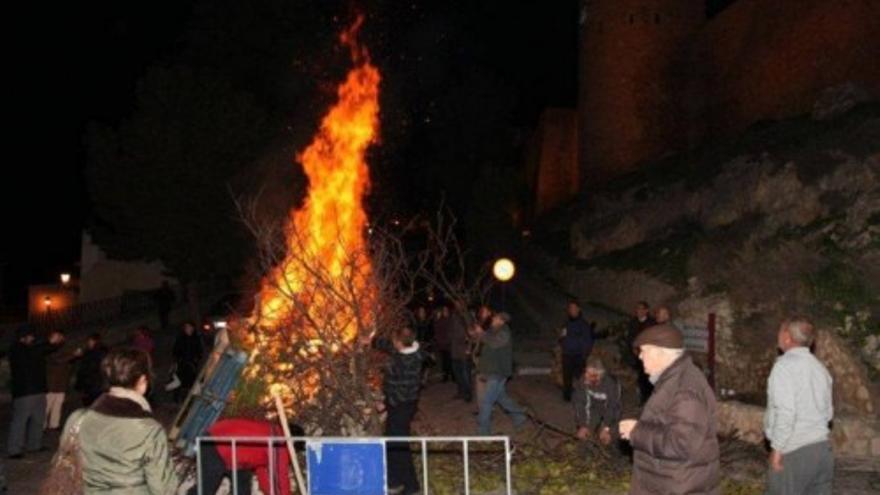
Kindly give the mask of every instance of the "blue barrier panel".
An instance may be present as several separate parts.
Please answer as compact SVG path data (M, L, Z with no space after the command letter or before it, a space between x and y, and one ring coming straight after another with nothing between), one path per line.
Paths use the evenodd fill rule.
M307 462L309 490L310 495L384 495L386 486L385 450L382 442L364 440L349 442L326 441L308 441L307 446Z
M177 445L184 450L184 455L191 456L195 455L195 439L203 434L219 417L225 407L227 399L237 383L247 361L247 355L241 351L227 350L223 354L200 390L192 396L185 419L182 423L177 438Z

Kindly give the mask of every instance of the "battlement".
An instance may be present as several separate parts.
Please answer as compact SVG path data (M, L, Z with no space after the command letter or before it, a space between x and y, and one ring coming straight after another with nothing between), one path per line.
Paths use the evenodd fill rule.
M737 0L708 20L705 0L585 0L582 5L580 27L578 117L578 159L582 179L589 185L629 171L643 163L697 145L708 137L735 133L760 120L782 118L809 112L820 91L851 80L880 97L880 48L880 4L871 0L830 1L824 0Z

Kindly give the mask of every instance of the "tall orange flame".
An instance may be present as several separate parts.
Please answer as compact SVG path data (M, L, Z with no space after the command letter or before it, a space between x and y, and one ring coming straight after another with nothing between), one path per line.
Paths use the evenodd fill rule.
M370 62L369 53L356 42L356 35L364 20L360 16L352 26L340 35L340 41L350 49L354 66L337 89L337 101L323 118L319 129L309 146L297 156L309 180L308 194L302 207L291 212L287 228L287 256L264 280L253 319L260 327L252 341L254 354L277 355L278 339L268 339L264 332L277 331L282 326L298 317L292 298L307 290L313 275L300 261L304 255L318 262L324 275L332 279L342 278L353 253L364 253L367 218L362 202L369 188L369 170L364 156L367 148L378 139L380 71ZM357 330L352 315L341 314L333 327L342 329L342 341L351 342L356 336ZM369 259L361 254L359 274L356 290L366 290L370 271ZM305 339L316 339L316 335L299 335ZM319 318L324 316L316 314L305 316ZM313 301L318 308L322 301ZM257 366L250 369L255 375ZM311 293L302 297L316 297ZM352 282L339 280L339 284Z

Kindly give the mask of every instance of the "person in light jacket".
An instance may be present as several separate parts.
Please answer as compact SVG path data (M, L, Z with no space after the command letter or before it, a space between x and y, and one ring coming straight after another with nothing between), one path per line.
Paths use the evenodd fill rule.
M175 493L178 487L178 479L172 464L165 430L154 418L149 404L144 397L149 386L150 360L146 353L137 349L121 348L110 351L102 362L102 372L110 388L87 409L81 409L73 413L66 423L61 443L65 444L67 436L76 435L81 454L84 495L166 495Z
M810 321L800 316L784 321L780 327L777 338L778 347L783 353L775 362L768 380L768 397L763 429L772 449L770 456L767 493L774 495L813 494L831 494L834 469L834 459L829 438L829 424L833 418L832 379L827 369L809 350L815 338L815 329Z

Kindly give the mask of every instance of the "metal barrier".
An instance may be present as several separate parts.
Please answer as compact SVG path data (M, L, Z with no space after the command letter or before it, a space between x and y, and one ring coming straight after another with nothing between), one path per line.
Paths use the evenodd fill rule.
M505 495L512 495L511 472L511 451L510 438L506 436L469 436L423 437L418 436L402 437L236 437L196 437L195 447L197 471L196 482L198 495L215 495L203 493L202 480L202 456L201 451L203 443L228 444L231 450L232 464L230 481L232 495L238 495L237 484L237 447L246 444L266 445L267 452L270 492L263 495L275 495L275 475L278 449L287 447L288 443L305 441L307 453L309 446L327 444L348 444L381 443L384 452L388 443L408 442L420 444L422 464L422 490L425 495L429 495L428 443L462 443L462 448L465 495L470 495L469 445L473 443L502 443L504 447L505 479ZM385 494L389 490L386 477Z

